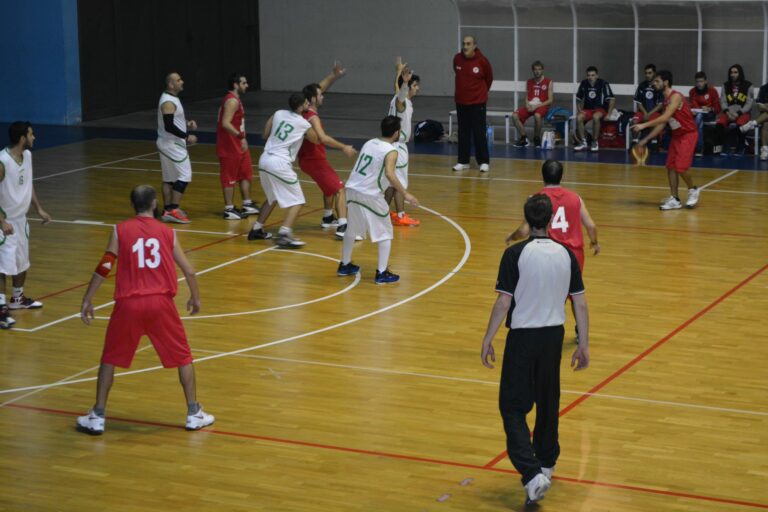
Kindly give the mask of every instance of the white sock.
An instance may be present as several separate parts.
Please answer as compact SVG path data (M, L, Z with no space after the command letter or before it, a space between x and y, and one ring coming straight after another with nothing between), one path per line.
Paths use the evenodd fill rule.
M338 223L340 226L343 225L347 224L347 218L345 217L342 217L338 218Z
M0 294L0 306L5 305L6 303L6 295L4 294Z
M349 231L347 231L344 236L343 240L342 255L342 264L346 265L351 262L352 254L354 247L355 240L355 236Z
M227 204L229 205L225 205L225 209L227 210L232 209L234 209L234 204Z
M17 298L22 296L23 294L23 287L13 287L12 296L13 298Z
M285 226L281 226L279 229L278 234L283 235L291 235L292 233L292 229L289 227Z
M252 230L256 231L262 228L263 228L263 224L262 224L257 221L252 226Z
M405 212L403 211L399 211L397 214L398 218L403 218L405 214Z
M243 201L243 205L252 206L253 204L253 203L252 199L244 199Z
M333 214L333 209L324 209L324 217L332 216Z
M379 272L383 272L387 269L388 265L388 259L390 254L392 241L391 240L385 240L378 242L378 268Z

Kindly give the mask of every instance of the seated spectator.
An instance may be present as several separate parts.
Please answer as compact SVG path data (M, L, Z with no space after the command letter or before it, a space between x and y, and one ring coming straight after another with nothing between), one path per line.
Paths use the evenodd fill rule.
M751 118L752 98L750 94L751 83L746 80L742 66L737 64L730 66L728 73L728 81L724 82L721 100L722 111L717 119L717 144L723 146L722 151L726 154L725 139L725 132L729 124L734 123L740 127L748 123ZM738 141L736 149L737 153L742 152L744 145L744 134L738 131Z
M705 122L711 122L715 120L716 116L721 111L720 102L720 98L716 88L708 84L707 75L702 71L695 73L695 87L691 88L689 92L689 100L692 112L694 114L699 135L696 148L696 154L701 155L703 151L704 137L703 127Z
M663 95L653 87L652 82L656 75L656 66L653 64L647 64L644 69L644 74L645 80L638 85L634 97L634 102L636 106L636 112L629 124L632 125L648 121L653 120L660 116L660 112L663 106ZM643 134L634 133L633 141L637 143L638 137L644 137Z
M544 119L554 98L551 78L544 77L544 66L542 62L536 60L532 65L533 78L527 80L526 87L527 95L525 104L511 115L520 137L514 146L525 147L529 145L524 128L524 124L530 117L534 117L534 144L536 148L541 148L541 132Z
M601 120L611 112L615 104L615 97L608 82L598 77L597 67L591 66L586 69L587 78L581 81L576 96L578 113L576 117L578 144L574 147L574 151L582 151L588 149L585 130L585 123L592 120L593 140L590 150L594 152L599 151L598 140L600 133Z
M758 126L762 126L760 133L760 139L761 143L760 152L760 160L764 161L768 160L768 82L760 87L756 101L759 108L759 113L757 118L747 123L740 128L744 134Z

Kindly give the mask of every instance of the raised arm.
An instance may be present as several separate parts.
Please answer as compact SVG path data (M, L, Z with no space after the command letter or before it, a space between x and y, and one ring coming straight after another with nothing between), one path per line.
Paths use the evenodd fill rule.
M187 311L193 315L199 312L201 307L199 289L194 268L187 258L174 232L174 241L173 254L175 262L180 268L187 282L191 296L187 303Z
M325 78L318 83L322 91L326 92L335 81L342 77L346 74L346 70L339 61L334 61L334 66L330 74L325 77Z

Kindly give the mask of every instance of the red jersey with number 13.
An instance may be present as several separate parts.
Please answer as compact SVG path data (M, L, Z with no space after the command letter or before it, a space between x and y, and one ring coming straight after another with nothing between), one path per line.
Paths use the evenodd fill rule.
M138 216L120 223L115 227L118 243L117 275L114 295L115 299L158 294L176 296L178 285L173 254L175 235L174 231L159 221L151 217Z
M245 134L244 117L244 109L241 101L239 97L230 91L225 96L218 112L216 134L216 149L218 157L239 156L243 154L242 144L241 139L233 135L225 129L222 124L222 117L225 105L229 100L233 99L237 101L238 105L231 120L231 125L241 133Z
M557 187L545 187L539 192L548 196L552 202L553 214L548 231L550 238L561 243L575 252L583 250L584 243L580 211L581 211L581 199L579 195L558 185Z
M529 102L535 98L538 98L542 103L547 101L551 92L551 78L544 77L538 82L533 78L527 80L527 99Z

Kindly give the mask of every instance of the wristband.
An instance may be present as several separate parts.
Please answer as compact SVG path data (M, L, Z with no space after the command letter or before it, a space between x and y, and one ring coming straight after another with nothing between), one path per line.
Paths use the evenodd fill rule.
M111 252L105 252L96 268L95 267L94 273L102 277L103 278L107 278L115 263L117 255Z

